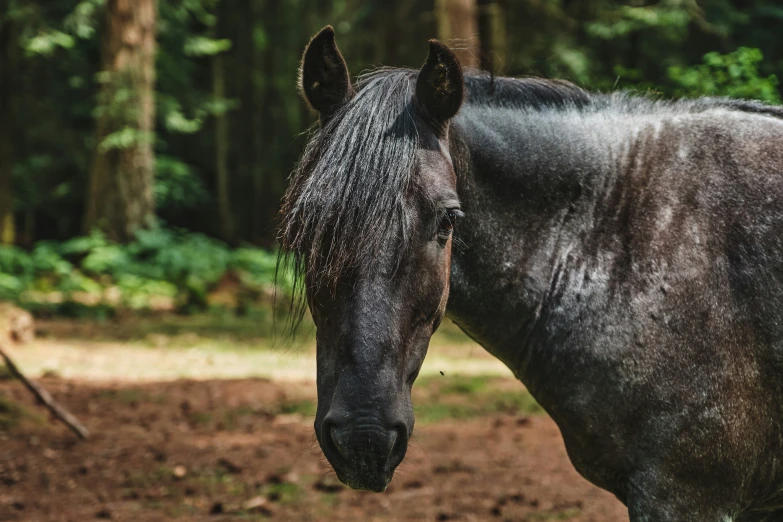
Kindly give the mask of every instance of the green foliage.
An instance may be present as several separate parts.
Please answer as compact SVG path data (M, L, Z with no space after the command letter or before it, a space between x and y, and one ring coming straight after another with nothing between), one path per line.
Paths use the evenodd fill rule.
M141 131L132 127L125 127L108 135L99 143L98 147L103 153L112 150L117 150L128 149L143 143L148 143L154 141L154 133L145 131Z
M168 229L154 229L139 232L135 241L125 246L111 242L98 232L59 243L50 241L39 243L29 252L16 247L0 246L0 299L9 299L25 304L34 303L42 293L59 292L67 302L82 293L82 299L106 301L114 294L119 295L121 305L136 309L148 307L155 298L171 298L182 311L204 310L208 305L208 294L225 277L234 273L244 288L257 291L272 287L275 283L276 254L259 249L243 248L233 250L224 243L200 234ZM281 280L283 290L290 291L290 275L286 274Z
M0 24L10 23L15 44L12 104L14 108L13 179L18 241L28 246L41 239L65 239L81 233L88 178L95 147L113 151L131 146L142 140L154 140L156 159L155 203L162 222L212 235L221 233L214 188L218 170L215 116L222 116L226 135L225 165L229 176L229 198L234 228L231 240L274 245L274 218L287 175L302 150L306 130L315 120L296 93L294 78L306 39L327 23L334 26L353 75L374 65L414 66L424 59L427 39L437 35L432 2L364 2L360 0L268 2L253 0L237 4L223 0L181 0L158 3L155 98L156 118L155 135L137 132L127 102L134 94L121 79L100 74L101 36L99 29L105 14L105 0L7 0L0 12ZM495 1L507 29L507 47L497 73L515 76L530 75L568 79L593 90L631 89L668 96L724 95L780 102L783 53L780 41L783 6L764 0L630 0L523 0ZM101 143L96 143L95 115L110 114L118 123ZM87 282L53 275L39 286L78 288ZM1 274L1 293L18 293L19 277ZM112 93L100 95L102 81L112 84ZM122 283L134 288L141 283L130 277ZM216 84L226 87L223 95L215 95Z
M50 30L39 34L31 38L26 42L25 49L29 56L36 55L40 55L48 57L53 55L58 48L66 49L71 49L74 45L75 41L72 36L63 32L55 30Z
M275 274L277 259L277 255L270 255L269 251L253 248L239 248L233 252L231 265L232 269L241 275L243 282L249 286L262 287L269 287L275 284ZM287 292L293 291L293 275L289 270L282 273L278 274L277 283L281 288Z
M160 208L186 208L195 207L209 200L209 194L201 178L194 168L174 157L166 155L157 155L155 162L155 184L154 188L156 201L156 205Z
M70 34L82 39L87 39L92 38L95 34L99 14L102 13L102 9L105 4L105 0L81 0L73 9L70 15L67 16L64 21L64 26Z
M188 39L183 46L184 53L188 56L212 56L226 51L230 49L232 45L231 39L214 39L199 35Z
M712 52L705 55L702 64L690 67L670 67L668 71L669 78L675 85L674 94L680 96L723 95L739 98L756 99L772 103L781 103L781 98L778 89L779 81L775 75L761 76L758 70L759 65L763 60L763 54L759 49L742 47L732 53L724 54Z
M633 33L651 29L659 31L668 37L676 39L684 35L693 17L693 11L695 6L681 0L664 0L651 6L641 7L622 5L615 11L608 12L606 18L586 23L586 30L588 34L606 40L612 40L627 36Z

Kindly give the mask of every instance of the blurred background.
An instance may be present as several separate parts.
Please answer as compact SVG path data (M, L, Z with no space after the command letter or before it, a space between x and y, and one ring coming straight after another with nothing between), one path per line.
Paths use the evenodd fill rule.
M630 90L657 97L723 95L781 103L783 5L763 0L205 0L0 0L0 343L26 374L44 385L89 427L94 436L82 443L47 417L9 372L0 373L0 520L170 519L385 520L628 520L620 503L580 479L568 463L557 430L504 368L448 323L437 334L415 393L418 444L386 494L370 495L347 491L334 479L313 440L311 425L315 399L312 327L306 324L289 343L275 337L275 324L285 323L290 280L285 272L275 281L277 211L286 181L317 118L298 97L296 78L300 56L311 35L330 23L353 76L381 65L419 68L426 56L428 39L436 37L452 45L465 65L513 76L531 75L566 79L593 91Z

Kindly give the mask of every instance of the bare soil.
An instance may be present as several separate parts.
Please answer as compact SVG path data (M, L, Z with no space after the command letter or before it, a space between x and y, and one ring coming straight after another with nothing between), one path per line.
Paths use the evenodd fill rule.
M420 403L434 398L449 406L424 411L405 461L384 494L353 492L337 482L313 438L312 403L315 393L312 382L276 382L260 379L155 382L110 384L50 377L39 381L88 426L93 435L87 442L78 441L66 428L48 419L18 382L0 380L0 451L0 521L78 521L102 519L144 521L192 520L199 521L267 520L284 521L402 521L413 520L627 522L626 509L611 495L590 485L573 470L554 422L526 403L498 404L489 398L519 385L507 379L484 386L480 411L469 408L476 383L468 382L462 402L425 383L417 397ZM10 403L21 404L19 412Z

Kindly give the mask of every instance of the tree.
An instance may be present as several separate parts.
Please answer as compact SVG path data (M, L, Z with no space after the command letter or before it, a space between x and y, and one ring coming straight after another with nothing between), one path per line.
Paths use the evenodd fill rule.
M229 148L229 138L228 119L224 112L215 115L215 159L217 203L221 237L230 242L236 242L236 237L234 223L234 217L232 213L230 197L230 184L228 160ZM223 100L225 96L225 75L224 58L222 53L215 53L212 58L213 94L216 100Z
M107 0L102 50L102 71L99 75L101 87L97 112L97 138L86 204L85 229L101 228L112 240L130 241L138 229L152 226L154 222L154 154L153 150L155 109L154 98L157 0Z
M452 47L463 66L475 67L479 66L478 53L476 49L476 40L478 33L476 0L435 0L435 15L437 26L438 38Z
M13 147L13 125L14 119L12 97L12 81L15 77L14 64L17 46L14 23L9 16L4 19L0 17L0 244L12 244L15 238L14 215L14 202L12 189Z
M488 70L501 76L508 65L508 53L506 31L506 7L503 2L496 0L479 0L479 8L478 27L481 52L480 56L482 69Z

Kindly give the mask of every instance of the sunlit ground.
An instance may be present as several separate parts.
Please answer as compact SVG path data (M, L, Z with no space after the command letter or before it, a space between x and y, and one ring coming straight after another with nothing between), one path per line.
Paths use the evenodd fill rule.
M267 326L268 318L251 316L240 318L227 314L214 313L187 317L173 315L120 319L108 322L89 320L57 320L40 322L38 339L12 351L20 366L31 376L56 375L64 378L97 381L158 381L178 379L213 379L259 377L289 381L315 380L313 325L305 322L300 328L300 334L291 340ZM453 323L446 321L433 338L420 376L447 374L501 376L512 376L508 369L463 334Z

